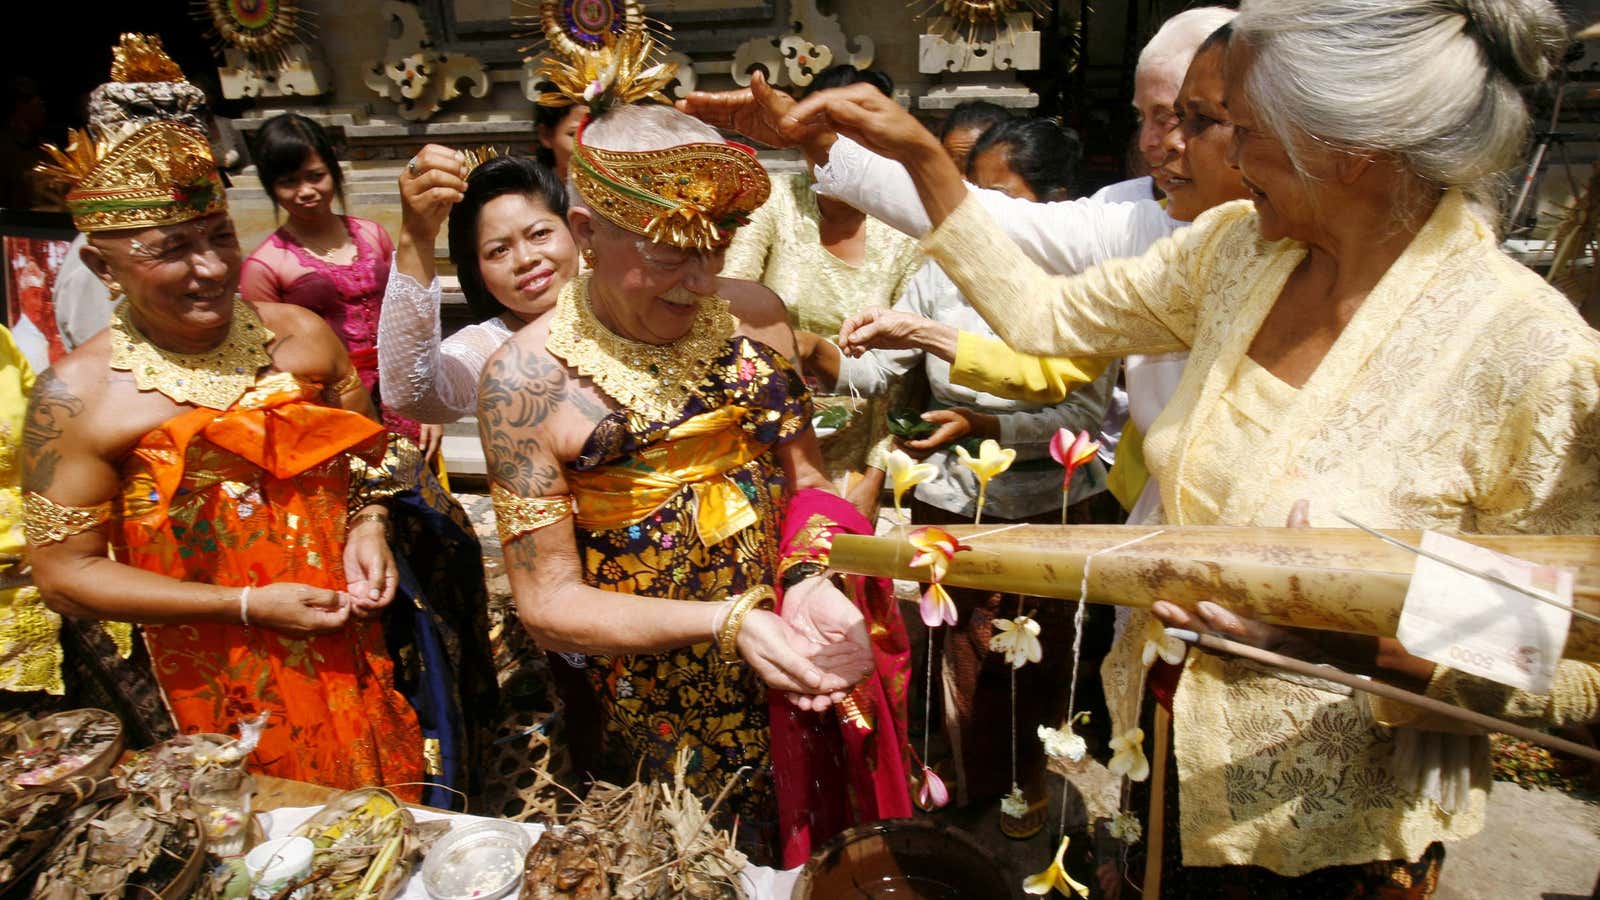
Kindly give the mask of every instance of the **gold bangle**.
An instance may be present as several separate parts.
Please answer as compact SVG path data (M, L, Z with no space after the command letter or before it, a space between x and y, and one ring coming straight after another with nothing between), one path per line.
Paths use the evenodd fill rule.
M771 586L765 584L748 589L735 600L717 637L717 647L719 656L723 662L732 662L738 659L736 641L745 619L752 610L762 607L770 609L775 605L776 593Z
M503 547L532 532L556 523L573 514L573 498L570 494L533 498L520 497L495 482L491 487L491 497L499 534Z
M356 527L364 522L382 522L385 531L389 530L389 514L386 512L361 512L355 516L350 516L349 524L346 524L346 530Z
M111 515L111 501L88 507L71 506L59 503L38 493L30 491L23 494L24 529L29 544L37 546L61 542L72 536L92 530L109 520Z

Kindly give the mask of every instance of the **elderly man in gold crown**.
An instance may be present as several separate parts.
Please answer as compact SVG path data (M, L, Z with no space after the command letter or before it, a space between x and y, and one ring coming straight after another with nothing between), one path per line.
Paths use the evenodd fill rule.
M604 759L576 759L577 766L614 779L668 778L678 752L689 753L689 784L704 797L730 792L718 810L724 822L737 818L741 846L759 862L803 863L813 845L854 821L910 815L903 730L908 643L885 585L849 583L854 601L830 581L826 568L829 539L836 531L871 532L852 505L830 493L810 420L811 401L792 362L796 345L781 300L759 284L717 277L733 228L769 194L768 177L749 149L726 143L713 129L666 106L627 103L659 92L672 72L648 66L650 39L626 30L548 73L566 99L591 105L571 159L571 228L589 269L566 286L554 311L520 331L487 364L480 392L479 422L507 564L521 619L539 642L584 666L604 716ZM448 173L430 171L445 192L459 189Z
M91 136L77 133L52 174L69 184L68 205L77 227L90 236L82 258L122 300L108 328L39 376L28 409L24 442L24 507L35 580L46 603L64 615L140 623L167 706L185 732L227 732L241 720L267 714L267 727L251 761L256 771L343 788L419 781L424 747L415 713L397 691L377 613L393 597L398 572L385 543L386 510L364 492L390 490L366 468L383 457L386 437L338 338L316 315L287 304L253 306L235 297L242 253L205 135L190 123L146 116ZM154 40L126 34L117 52L112 84L169 82L173 92L193 91Z

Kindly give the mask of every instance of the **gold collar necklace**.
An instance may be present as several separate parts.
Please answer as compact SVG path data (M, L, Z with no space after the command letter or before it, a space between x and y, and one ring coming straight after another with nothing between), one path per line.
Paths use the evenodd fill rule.
M591 274L585 273L571 280L562 290L546 344L548 351L594 382L599 389L628 412L658 422L669 422L683 411L695 389L704 382L737 327L737 320L729 311L727 300L716 296L701 298L697 317L688 333L671 343L659 345L635 341L617 335L602 324L593 312L589 289Z
M131 372L138 390L155 390L176 402L220 410L229 409L255 383L258 371L272 362L265 348L276 336L263 324L253 307L236 297L229 332L220 344L204 353L184 354L164 349L151 342L132 322L130 304L125 300L118 305L110 322L111 369Z

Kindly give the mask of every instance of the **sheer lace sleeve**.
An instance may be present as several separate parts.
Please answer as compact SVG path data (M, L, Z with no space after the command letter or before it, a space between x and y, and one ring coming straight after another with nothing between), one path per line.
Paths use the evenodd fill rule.
M450 423L475 412L478 382L487 360L511 334L497 318L466 327L446 341L441 341L440 315L441 289L437 277L426 287L392 266L380 314L378 349L381 394L386 405L400 413L424 423Z

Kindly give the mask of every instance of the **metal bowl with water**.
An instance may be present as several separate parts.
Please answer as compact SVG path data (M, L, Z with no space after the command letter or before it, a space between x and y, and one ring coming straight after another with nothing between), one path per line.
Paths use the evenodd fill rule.
M882 900L1006 900L1016 896L998 864L967 835L949 826L925 820L903 819L865 824L844 831L811 857L796 883L792 900L844 900L849 897Z
M434 900L490 900L508 895L517 887L522 879L525 859L533 841L522 826L510 822L484 821L457 828L441 839L428 851L421 873L424 887Z

